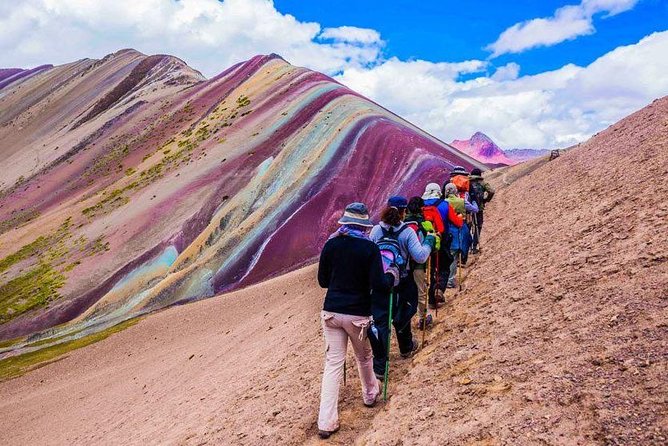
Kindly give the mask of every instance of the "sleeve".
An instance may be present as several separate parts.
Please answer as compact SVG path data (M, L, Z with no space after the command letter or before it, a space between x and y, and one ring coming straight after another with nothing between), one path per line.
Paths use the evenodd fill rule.
M328 240L323 249L320 256L319 262L318 275L318 282L321 288L328 288L330 283L331 273L331 246Z
M383 267L381 256L378 247L374 244L372 248L371 258L369 270L369 283L371 286L372 290L378 290L387 291L393 286L393 279L386 277Z
M465 201L465 207L468 212L477 213L479 210L477 204L474 202L472 203L468 201Z
M406 233L407 246L410 257L417 263L420 264L425 263L432 251L432 246L427 242L421 244L418 238L416 232L409 230L402 232L402 234Z
M456 213L454 208L453 206L449 206L448 215L448 220L454 225L459 228L461 228L463 224L463 218Z
M375 225L371 230L369 236L370 240L375 243L382 237L382 231L380 225Z

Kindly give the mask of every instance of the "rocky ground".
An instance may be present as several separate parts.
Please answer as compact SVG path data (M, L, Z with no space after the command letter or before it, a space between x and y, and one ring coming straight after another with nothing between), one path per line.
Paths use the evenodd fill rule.
M541 162L520 175L513 169L494 175L499 192L487 211L482 253L468 268L463 292L451 295L428 339L427 347L410 360L394 358L389 402L370 409L362 407L355 370L349 357L348 382L342 392L341 415L342 429L327 444L576 445L659 445L668 443L668 392L665 379L668 371L668 201L668 101L665 97L549 163ZM318 444L316 424L323 345L318 315L324 293L316 286L314 266L244 290L161 312L120 333L16 379L0 384L0 444L264 444Z

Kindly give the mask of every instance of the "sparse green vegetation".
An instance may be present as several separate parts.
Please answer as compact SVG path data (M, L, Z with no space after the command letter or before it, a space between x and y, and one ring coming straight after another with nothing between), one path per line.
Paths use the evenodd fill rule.
M238 108L241 108L249 105L251 103L250 99L246 96L242 95L237 98L237 102Z
M2 381L19 376L39 366L51 361L64 354L102 340L113 334L121 331L138 323L140 318L128 320L102 331L74 340L66 342L42 349L20 355L7 358L0 361L0 381Z
M125 170L125 175L128 176L129 176L135 173L136 171L137 170L132 167L130 167Z
M49 302L60 297L58 291L65 283L65 276L56 270L47 262L41 261L38 266L0 286L0 323L5 323L11 320L17 316L35 308L44 306Z
M31 257L47 247L49 244L49 240L41 235L34 241L29 244L22 247L19 250L0 260L0 272L3 272L15 264L21 261Z

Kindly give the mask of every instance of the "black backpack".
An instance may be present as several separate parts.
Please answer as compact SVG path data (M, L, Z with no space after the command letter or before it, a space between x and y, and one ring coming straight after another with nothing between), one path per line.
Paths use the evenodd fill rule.
M485 189L483 185L478 181L470 181L469 196L470 202L475 201L480 209L484 208L484 197Z

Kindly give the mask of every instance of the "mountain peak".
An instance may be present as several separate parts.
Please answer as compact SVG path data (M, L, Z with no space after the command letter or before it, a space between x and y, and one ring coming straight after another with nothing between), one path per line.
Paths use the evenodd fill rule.
M473 134L469 140L455 140L450 144L459 150L478 160L487 164L502 164L511 165L516 163L506 156L505 152L497 146L492 139L483 133L478 131Z

